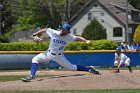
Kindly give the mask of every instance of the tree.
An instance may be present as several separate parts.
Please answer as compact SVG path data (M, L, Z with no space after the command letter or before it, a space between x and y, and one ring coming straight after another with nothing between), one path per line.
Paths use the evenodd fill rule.
M139 39L140 35L140 25L138 25L135 31L134 36L134 42L138 43L139 45L140 43L140 37Z
M104 30L102 25L97 21L98 20L94 18L91 22L91 23L87 25L82 34L82 36L86 38L91 40L95 40L106 39L107 36L105 30Z
M58 11L59 8L57 7L60 7L59 4L59 2L63 0L56 0L55 1L55 2L50 4L50 3L47 2L54 1L54 0L0 0L1 6L2 4L4 8L2 10L1 17L2 23L3 21L4 26L2 26L2 36L4 37L0 37L1 38L0 41L4 42L1 40L5 38L7 39L9 38L11 34L17 31L25 30L34 29L38 27L43 26L43 27L47 25L47 26L51 26L52 28L56 28L61 22L61 15L60 11ZM52 9L51 7L52 5Z
M140 9L140 0L129 0L129 3L135 7L135 8Z
M21 8L20 8L22 16L19 16L18 21L19 24L21 24L21 27L24 27L25 25L26 29L31 29L27 27L29 26L28 25L30 26L28 27L32 27L34 28L40 26L49 26L53 28L56 28L56 25L58 28L58 26L61 22L61 14L59 10L59 6L60 8L59 4L56 3L60 3L60 0L21 0L17 1L21 4L19 4Z
M3 6L3 8L1 12L1 22L4 24L1 26L2 34L5 34L8 30L9 29L10 29L12 25L16 23L18 13L16 12L17 10L12 7L17 7L14 5L18 5L16 1L17 0L1 0L0 2Z

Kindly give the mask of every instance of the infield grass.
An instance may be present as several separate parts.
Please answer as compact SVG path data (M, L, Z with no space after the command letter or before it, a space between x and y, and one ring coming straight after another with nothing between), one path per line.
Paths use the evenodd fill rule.
M6 82L6 81L15 81L15 80L20 80L20 78L26 77L23 75L0 76L0 82ZM30 71L28 68L27 70L0 70L0 72L21 72L24 71L25 73L26 71ZM114 68L111 67L102 67L102 68L96 68L100 70L113 70ZM37 78L43 78L43 77L47 77L50 76L50 75L38 75L36 76ZM49 70L47 70L48 72L49 70L51 71L51 70L61 71L64 70L65 71L65 69L49 69ZM140 67L132 67L133 70L140 70ZM128 68L127 67L121 67L120 70L128 70ZM38 69L38 71L45 71L46 69ZM52 76L52 75L51 75ZM139 93L140 93L140 92Z
M14 81L19 80L24 77L27 77L23 75L14 75L12 76L0 76L0 84L1 82ZM35 77L40 78L47 77L49 75L38 75Z
M0 93L140 93L140 89L105 89L103 90L56 90L42 91L0 91Z
M0 70L0 72L24 72L22 71L27 72L25 71L30 71L30 69L21 69L19 70ZM49 71L53 70L58 71L65 71L67 69L38 69L38 71ZM115 68L111 67L96 67L97 69L102 70L113 70ZM128 70L128 68L123 66L123 67L120 68L120 70ZM132 67L133 70L140 70L140 67Z

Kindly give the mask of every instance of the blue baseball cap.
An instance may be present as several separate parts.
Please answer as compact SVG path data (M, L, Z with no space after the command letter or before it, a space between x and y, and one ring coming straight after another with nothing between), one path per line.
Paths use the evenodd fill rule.
M69 31L70 31L70 25L68 23L64 23L62 26L62 29Z
M115 49L117 50L115 51L121 52L121 48L119 47Z

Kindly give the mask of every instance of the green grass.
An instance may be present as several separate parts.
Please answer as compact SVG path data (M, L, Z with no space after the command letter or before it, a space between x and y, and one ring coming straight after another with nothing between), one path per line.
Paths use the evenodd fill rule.
M4 82L9 81L19 80L21 78L26 76L0 76L0 82Z
M0 76L0 82L12 81L19 80L21 80L19 79L26 76L22 75L13 75L11 76ZM27 71L31 71L28 69L26 70L0 70L0 72L18 72ZM115 69L110 67L110 68L105 67L103 68L98 68L96 69L103 70L112 70ZM65 72L65 69L48 69L50 70L63 71L64 70ZM35 77L46 77L49 75L38 75ZM128 70L128 68L126 67L121 67L120 70ZM140 70L140 68L138 67L132 67L133 70ZM37 70L39 71L43 70L42 71L47 69L39 69ZM49 70L47 70L47 71L48 71Z
M140 93L140 89L106 89L104 90L52 90L46 91L48 90L44 91L2 91L4 92L1 91L0 93Z
M0 70L0 72L21 72L26 71L30 71L30 69L26 69L24 70Z
M19 80L24 77L27 77L23 75L13 75L11 76L0 76L0 84L1 82L14 81ZM35 77L40 78L47 77L47 75L38 75Z
M0 72L17 72L30 71L30 69L26 69L22 70L0 70ZM66 69L46 69L48 70L44 69L38 69L38 71L49 71L53 70L58 71L66 71ZM109 67L97 67L97 69L102 70L113 70L115 68ZM133 70L140 70L140 67L132 67ZM121 67L120 70L128 70L128 68L126 67Z
M23 72L30 71L30 69L21 69L17 70L0 70L0 72ZM65 69L40 69L39 67L38 71L49 71L53 70L58 71L65 71Z

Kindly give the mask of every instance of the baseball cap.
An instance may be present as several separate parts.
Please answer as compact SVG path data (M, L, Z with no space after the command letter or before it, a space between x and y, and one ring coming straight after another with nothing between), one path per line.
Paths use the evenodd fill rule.
M115 51L121 52L121 48L119 47L115 49L117 50Z
M69 31L70 31L70 25L68 23L64 23L62 26L62 29Z

